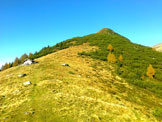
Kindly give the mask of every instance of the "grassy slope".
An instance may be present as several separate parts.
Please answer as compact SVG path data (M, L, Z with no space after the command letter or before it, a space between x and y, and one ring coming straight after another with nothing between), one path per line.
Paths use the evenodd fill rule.
M108 52L107 50L107 46L108 44L112 44L115 50L114 53L116 57L117 59L121 53L122 54L124 58L123 65L123 67L119 69L118 69L117 73L121 75L120 76L124 78L129 82L142 88L149 89L147 90L151 91L157 95L157 96L162 97L162 74L162 61L161 63L162 57L162 53L157 52L153 50L151 48L136 44L131 43L129 40L117 34L110 35L102 34L98 33L100 34L94 34L83 37L82 36L79 40L78 38L78 42L81 42L83 40L82 42L89 42L91 45L98 46L99 48L99 50L93 52L87 53L81 53L81 54L90 56L93 58L102 60L106 61L107 59ZM149 79L146 77L145 78L144 80L141 80L141 76L143 75L147 76L146 75L146 71L149 64L152 64L155 69L156 72L154 80L150 79Z
M74 122L93 122L124 121L142 122L159 121L152 115L152 111L158 106L161 106L162 100L146 90L130 85L114 73L114 68L103 61L79 56L77 54L84 51L96 50L96 47L91 47L86 44L77 46L62 50L37 59L39 63L34 65L28 66L22 66L14 67L5 71L0 72L0 121L13 122L24 122L22 121L31 122L67 122L65 121ZM29 80L32 82L32 85L24 87L22 83ZM23 78L18 78L17 75L25 72L27 76ZM67 63L71 66L69 67L60 66L64 63Z
M158 44L152 47L154 48L154 49L160 52L162 52L162 43Z
M54 46L50 47L44 48L39 52L34 55L33 54L33 58L37 58L42 56L56 51L59 50L67 48L70 46L75 45L80 45L87 42L92 46L98 46L99 48L98 50L88 53L82 52L81 55L87 55L95 59L106 61L108 53L107 48L108 44L112 44L115 50L113 53L115 54L116 58L117 58L122 54L124 58L123 65L123 67L119 67L119 65L117 66L116 71L121 77L126 79L129 83L133 84L142 88L144 88L152 92L157 95L157 96L162 97L162 74L162 61L161 63L162 57L162 53L157 52L153 50L152 49L152 48L132 43L126 38L116 33L109 29L105 28L98 32L99 33L88 35L86 36L73 38L62 42ZM154 80L147 78L146 73L147 68L149 64L152 64L155 69L156 74ZM143 76L144 74L145 78L146 79L141 79L142 74Z

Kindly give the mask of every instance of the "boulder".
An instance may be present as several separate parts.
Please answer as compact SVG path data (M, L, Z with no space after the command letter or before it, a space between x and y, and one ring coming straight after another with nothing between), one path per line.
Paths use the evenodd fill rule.
M26 74L19 74L18 77L22 77L26 76Z
M69 64L62 64L62 66L66 66L69 67Z
M22 84L26 86L28 85L30 85L33 84L29 81L25 82Z

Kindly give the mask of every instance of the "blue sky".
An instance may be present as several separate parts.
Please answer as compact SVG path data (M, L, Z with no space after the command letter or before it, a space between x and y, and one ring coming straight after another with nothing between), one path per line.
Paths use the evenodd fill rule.
M162 42L162 0L0 0L0 65L14 60L16 56L19 57L24 53L39 51L42 47L55 44L59 42L73 37L86 35L89 34L94 33L105 27L113 29L116 32L128 38L133 42L148 46L151 46Z

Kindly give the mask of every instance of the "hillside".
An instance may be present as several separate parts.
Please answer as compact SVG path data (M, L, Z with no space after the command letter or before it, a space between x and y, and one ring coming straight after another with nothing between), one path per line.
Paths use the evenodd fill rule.
M103 29L97 33L82 37L73 38L62 42L52 47L47 47L34 54L32 58L40 63L27 66L21 66L13 67L4 71L0 72L0 121L9 122L18 122L22 121L31 122L106 122L112 121L135 122L151 122L162 121L161 112L162 114L162 83L161 78L162 66L160 61L162 57L161 53L152 50L151 48L131 43L128 39L116 33L109 29ZM118 61L116 64L109 64L107 61L107 53L108 55L107 46L108 44L112 44L116 58L121 54L123 55L123 61L121 68ZM156 71L154 79L147 78L145 73L147 69L148 64L152 64ZM25 86L22 84L27 81L31 81L32 85ZM28 75L19 79L18 75L24 73ZM145 78L141 79L141 74L145 74ZM69 64L69 66L62 66L62 64Z
M77 37L70 39L67 40L57 44L54 46L50 47L46 47L41 50L33 55L32 58L35 59L40 57L51 53L56 52L59 50L65 49L71 46L75 46L80 45L84 43L89 43L91 47L92 46L96 46L100 48L96 51L92 51L87 53L83 52L79 53L79 55L82 55L89 56L94 59L102 60L103 61L107 61L107 56L109 52L107 51L107 47L110 43L112 45L114 49L114 53L117 59L121 54L123 56L124 60L122 66L123 64L122 68L118 62L116 66L116 73L129 82L140 87L147 89L152 92L156 94L157 96L161 97L162 91L162 74L162 53L153 50L152 48L132 43L130 40L114 32L113 30L104 28L105 29L103 29L96 33L81 37ZM147 78L146 74L147 68L150 64L155 68L156 72L154 79L155 80L149 79ZM146 77L142 80L141 78L142 76Z
M160 52L162 52L162 43L158 44L152 47L154 48L154 49Z

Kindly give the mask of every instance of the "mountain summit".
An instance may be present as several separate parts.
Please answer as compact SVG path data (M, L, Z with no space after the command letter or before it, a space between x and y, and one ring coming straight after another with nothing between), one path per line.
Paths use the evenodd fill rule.
M108 28L104 28L102 29L96 33L101 33L111 35L111 34L115 34L116 33L112 30Z

